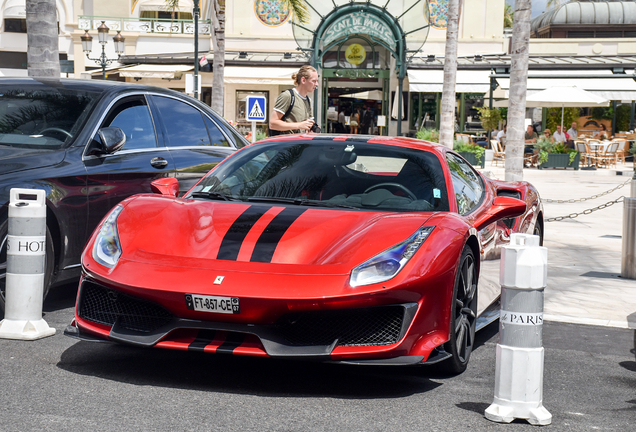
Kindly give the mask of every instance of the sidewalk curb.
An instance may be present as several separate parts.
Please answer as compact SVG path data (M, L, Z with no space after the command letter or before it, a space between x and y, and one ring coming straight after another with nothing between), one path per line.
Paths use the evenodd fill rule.
M632 329L636 329L636 322L623 321L611 320L588 318L572 317L561 315L543 314L544 321L587 325L619 328Z

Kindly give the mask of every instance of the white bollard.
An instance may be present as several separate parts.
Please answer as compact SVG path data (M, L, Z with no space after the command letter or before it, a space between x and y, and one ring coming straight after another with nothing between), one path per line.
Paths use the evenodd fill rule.
M523 234L512 234L510 245L502 248L500 278L502 289L501 297L500 338L496 348L496 365L494 402L485 410L485 418L496 422L509 423L515 419L525 419L532 425L549 425L553 416L542 406L544 354L542 343L544 289L547 283L547 248L540 247L540 237Z
M12 188L10 194L7 246L7 263L5 301L5 318L0 323L0 338L10 339L33 340L53 335L57 329L50 328L42 316L44 277L46 261L46 215L45 194L44 190L22 189Z

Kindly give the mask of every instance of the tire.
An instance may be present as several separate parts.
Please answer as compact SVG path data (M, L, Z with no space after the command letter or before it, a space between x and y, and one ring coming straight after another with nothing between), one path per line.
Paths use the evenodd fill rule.
M443 347L452 356L440 365L445 372L455 375L461 373L466 370L475 341L475 336L477 312L477 267L474 255L470 246L464 246L455 279L451 308L450 329L450 339Z
M8 225L8 221L6 221L0 225L0 311L4 317L5 306L6 284L7 260L7 247ZM44 283L43 298L46 298L51 284L55 257L52 237L47 226L46 233L46 257Z
M543 228L538 219L537 222L535 224L533 231L533 235L536 235L540 237L540 246L543 246L543 239L544 241L543 234Z

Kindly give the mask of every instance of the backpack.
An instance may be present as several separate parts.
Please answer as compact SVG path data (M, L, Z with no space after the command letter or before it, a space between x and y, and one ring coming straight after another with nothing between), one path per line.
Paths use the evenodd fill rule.
M290 92L291 98L290 104L288 108L284 114L281 119L283 121L287 120L286 119L289 115L294 105L295 101L295 97L293 89L289 89L288 91ZM274 129L269 128L269 136L281 135L285 131L272 130Z

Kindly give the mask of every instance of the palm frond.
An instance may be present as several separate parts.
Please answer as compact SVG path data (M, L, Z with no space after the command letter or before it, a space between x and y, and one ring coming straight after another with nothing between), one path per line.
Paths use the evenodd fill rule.
M307 23L309 18L309 12L308 7L305 0L283 0L284 3L291 9L293 13L297 18L300 23Z

